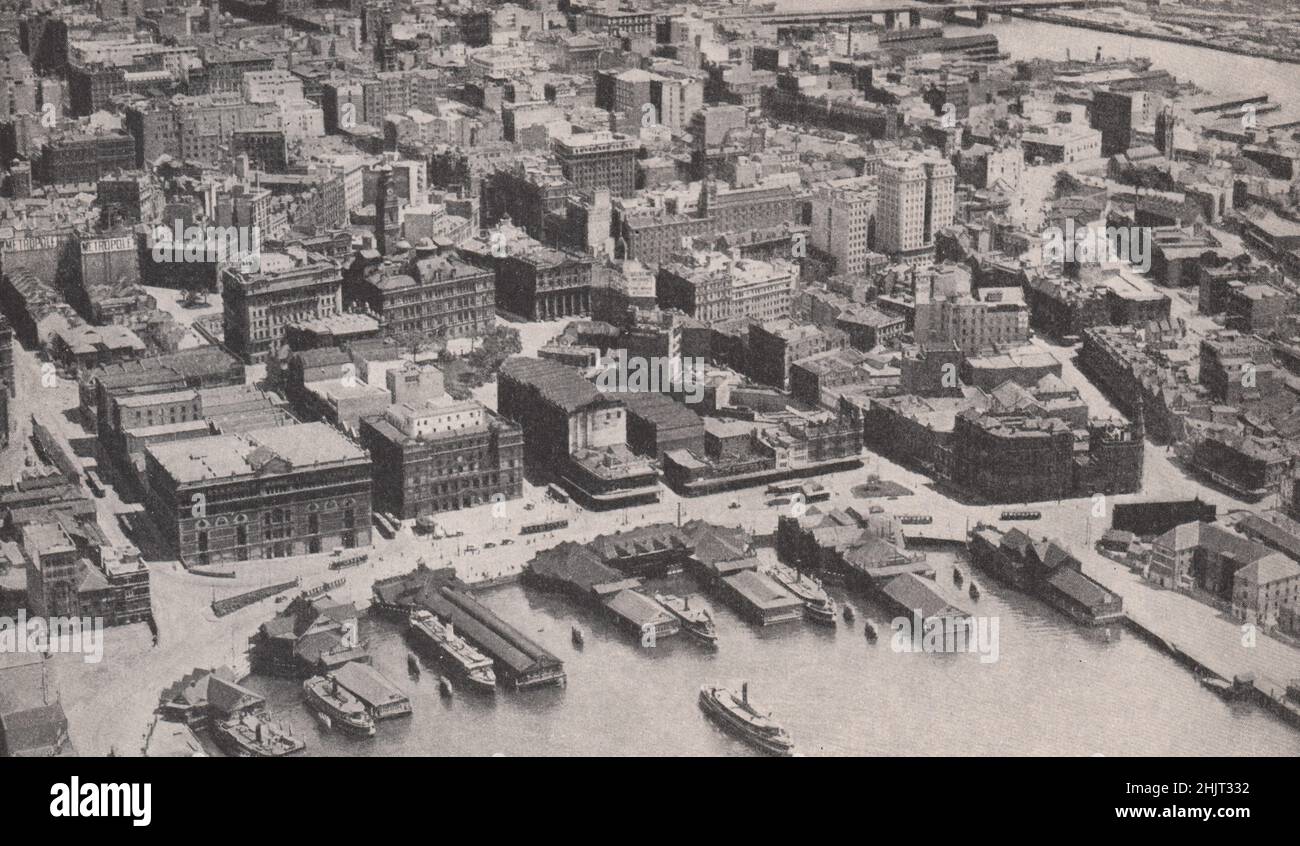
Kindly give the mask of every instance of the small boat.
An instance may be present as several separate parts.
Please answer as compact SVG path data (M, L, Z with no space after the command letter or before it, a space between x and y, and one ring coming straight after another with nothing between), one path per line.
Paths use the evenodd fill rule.
M439 689L442 696L449 698L453 696L454 690L451 681L445 676L439 676Z
M584 633L580 626L574 624L571 629L571 639L574 645L579 647L583 646L585 639Z
M870 620L864 620L864 635L868 641L874 643L877 641L878 635L877 631Z
M845 621L850 623L854 621L855 617L855 613L850 605L844 604L842 614Z
M329 716L320 711L313 710L312 713L319 723L327 730L332 729L332 722Z
M960 569L954 567L952 578L955 585L959 587L963 584L964 579Z
M418 660L413 653L408 653L408 673L414 678L420 678L421 672Z
M794 744L789 734L772 720L770 716L760 712L748 699L748 685L743 681L739 692L719 685L705 685L700 688L699 703L702 710L724 729L763 751L773 755L788 756L793 754Z
M972 600L978 601L981 594L976 584L973 580L969 585L968 594Z

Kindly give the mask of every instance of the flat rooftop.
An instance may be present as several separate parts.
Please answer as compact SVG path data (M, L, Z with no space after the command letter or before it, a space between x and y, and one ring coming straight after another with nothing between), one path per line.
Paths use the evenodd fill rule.
M369 461L367 453L331 426L320 422L257 429L241 434L223 435L150 445L148 451L168 474L179 484L238 478L262 474L272 467L271 472L284 472L352 461Z

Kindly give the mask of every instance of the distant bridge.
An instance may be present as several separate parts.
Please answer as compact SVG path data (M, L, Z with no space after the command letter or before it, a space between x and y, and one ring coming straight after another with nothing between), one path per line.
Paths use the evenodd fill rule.
M909 26L918 26L922 17L939 19L952 18L956 12L974 12L976 21L982 25L991 13L1007 13L1067 8L1086 8L1102 4L1097 0L953 0L949 2L923 2L919 0L869 0L865 3L851 8L810 11L730 12L713 16L713 21L746 20L781 26L815 26L832 23L881 22L888 30L903 25L901 15L905 15Z

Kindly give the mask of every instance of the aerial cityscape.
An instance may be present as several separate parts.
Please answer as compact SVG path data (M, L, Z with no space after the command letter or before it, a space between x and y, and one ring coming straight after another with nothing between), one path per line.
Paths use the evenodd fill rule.
M1268 0L700 0L0 0L0 757L793 756L1300 756L1300 10Z

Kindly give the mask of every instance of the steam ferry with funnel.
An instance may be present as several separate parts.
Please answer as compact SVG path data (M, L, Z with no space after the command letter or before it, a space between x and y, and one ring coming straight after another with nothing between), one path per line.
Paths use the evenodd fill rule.
M418 642L428 645L440 660L450 665L475 689L487 692L495 692L496 678L492 661L455 633L451 624L442 622L429 611L420 608L409 616L409 631Z
M825 591L820 582L810 576L805 576L795 569L779 563L771 563L765 568L765 572L804 604L805 616L814 622L834 626L837 620L838 609L835 603Z
M780 756L792 756L795 746L789 734L766 715L760 713L748 700L748 682L742 682L740 691L717 685L705 685L700 688L699 703L703 712L726 730L768 754Z
M303 751L306 743L272 723L266 715L246 713L214 724L213 734L218 746L229 755L236 757L281 757Z
M710 613L705 609L694 609L689 606L689 599L670 594L656 593L654 599L681 622L683 630L693 637L711 645L716 645L717 641L716 629Z
M338 684L337 680L316 676L304 681L303 688L307 702L320 713L329 718L330 724L347 733L362 736L373 736L375 732L375 723L373 718L359 699Z

